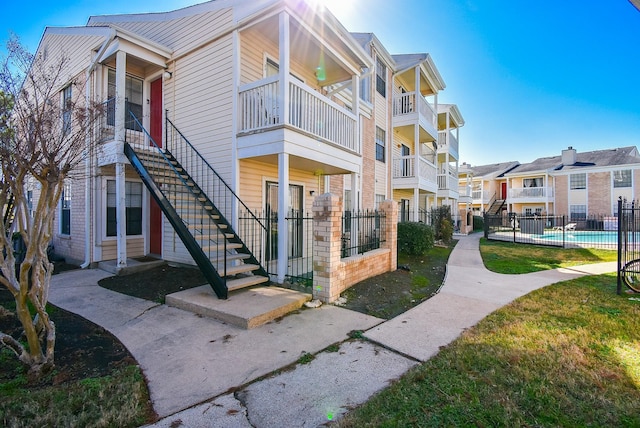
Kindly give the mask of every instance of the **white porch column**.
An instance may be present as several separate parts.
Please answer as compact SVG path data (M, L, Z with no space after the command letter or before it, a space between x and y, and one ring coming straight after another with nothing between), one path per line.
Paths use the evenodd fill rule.
M351 173L352 212L358 212L360 209L360 204L358 198L358 194L357 173ZM359 244L358 239L358 221L351 222L350 246L352 247L351 255L357 254L357 248Z
M277 280L278 283L283 283L288 269L288 249L289 245L288 228L286 218L289 206L289 155L286 153L280 153L278 156L278 216L277 225L278 229Z
M415 187L417 188L414 188L413 203L414 210L413 213L413 217L412 221L417 222L419 222L420 219L419 214L419 188Z
M280 31L279 34L279 76L280 88L279 113L283 124L289 124L289 111L288 107L289 103L289 81L288 83L290 72L290 32L289 15L285 12L281 12L279 16Z
M116 205L117 269L127 266L126 239L126 201L125 178L125 164L122 162L116 162ZM115 139L118 144L124 144L125 138L125 113L126 109L125 105L126 65L126 53L119 50L116 54L116 84L115 107Z

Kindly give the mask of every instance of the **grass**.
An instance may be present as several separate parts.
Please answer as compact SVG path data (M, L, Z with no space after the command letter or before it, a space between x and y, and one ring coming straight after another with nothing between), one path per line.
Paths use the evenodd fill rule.
M0 384L0 425L15 427L40 426L90 426L94 427L135 426L147 423L149 419L145 403L149 400L146 386L140 368L132 365L116 370L113 375L94 378L88 378L59 385L44 386L36 390L28 387L26 375L20 373L12 380ZM1 362L5 364L13 364L16 358L10 357Z
M614 274L582 278L553 285L534 292L493 313L441 351L438 355L413 370L340 422L341 427L387 426L640 426L640 302L616 295L616 279Z
M500 241L491 241L481 237L480 244L480 251L485 265L490 271L507 274L519 274L579 265L613 261L617 261L617 250L604 250L580 248L564 249L549 247L512 243Z

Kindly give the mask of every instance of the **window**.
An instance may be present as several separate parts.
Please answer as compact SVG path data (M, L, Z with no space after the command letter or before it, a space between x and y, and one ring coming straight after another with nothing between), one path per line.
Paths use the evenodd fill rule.
M72 86L70 85L63 89L62 94L62 120L63 132L66 136L71 130L72 114Z
M130 76L125 76L125 97L126 101L125 108L125 128L132 130L141 131L140 126L132 119L132 113L138 120L142 120L143 90L143 80ZM115 71L111 69L108 72L108 100L115 100L116 90L116 82ZM112 108L108 108L107 115L107 124L111 126L115 126L115 114L110 114Z
M570 205L570 220L573 221L586 220L586 215L587 209L586 205Z
M126 218L126 235L142 235L142 183L138 182L130 182L125 182ZM107 180L107 211L106 236L117 236L116 206L116 180Z
M385 195L380 194L376 194L375 197L375 208L376 210L379 209L381 203L384 202L385 198Z
M526 217L527 216L532 216L532 215L533 212L531 208L526 208L524 213Z
M523 186L524 188L537 187L543 187L543 179L544 178L541 177L537 178L527 178L523 179Z
M28 213L29 217L33 217L33 192L32 190L28 190L27 193L27 201Z
M61 204L60 227L60 233L66 235L70 235L70 222L71 200L71 187L69 183L64 183L63 188L61 199Z
M586 189L586 173L578 173L576 174L571 174L570 177L570 189L573 190Z
M376 126L376 160L378 161L385 162L385 154L386 138L386 134L384 130Z
M386 84L387 68L385 64L381 61L379 56L376 61L376 89L378 93L384 97L386 97Z
M620 188L631 187L632 183L632 170L621 170L619 171L614 171L614 188Z

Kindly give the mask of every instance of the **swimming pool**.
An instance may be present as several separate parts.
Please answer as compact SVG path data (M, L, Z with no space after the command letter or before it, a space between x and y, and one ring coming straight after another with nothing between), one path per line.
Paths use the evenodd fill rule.
M534 238L546 241L556 242L560 242L577 243L596 243L617 244L618 240L618 231L568 231L564 233L556 231L547 234L537 235ZM640 234L636 233L635 236L630 234L629 240L635 238L636 242L640 242Z

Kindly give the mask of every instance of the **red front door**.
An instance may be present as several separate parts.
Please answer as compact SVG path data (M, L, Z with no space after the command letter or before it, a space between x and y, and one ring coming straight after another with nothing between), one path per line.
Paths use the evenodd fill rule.
M502 200L506 200L507 198L507 184L508 183L505 182L501 183L501 198Z
M163 106L162 97L162 77L151 82L150 101L150 134L153 141L158 147L162 147L162 110ZM150 206L149 210L150 216L150 253L158 255L162 255L162 211L153 198L150 198Z

